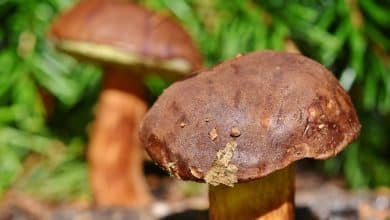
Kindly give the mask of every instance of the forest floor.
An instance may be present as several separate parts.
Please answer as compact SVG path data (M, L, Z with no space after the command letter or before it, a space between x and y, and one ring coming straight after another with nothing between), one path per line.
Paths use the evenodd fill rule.
M208 204L206 184L179 181L157 172L149 172L146 177L156 199L150 207L143 209L133 209L117 208L97 209L91 208L85 203L59 204L53 205L40 201L18 192L10 192L0 205L0 220L38 220L42 219L55 220L130 220L134 219L147 220L157 219L168 220L207 220L207 210ZM314 171L297 167L296 172L296 178L295 213L296 219L335 219L339 220L366 219L390 219L390 188L380 188L373 190L363 189L351 191L346 188L343 180L326 178Z

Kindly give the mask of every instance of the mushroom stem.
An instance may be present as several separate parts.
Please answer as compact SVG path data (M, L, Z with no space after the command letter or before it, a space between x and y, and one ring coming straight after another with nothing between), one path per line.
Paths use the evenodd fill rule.
M260 220L271 219L275 220L279 219L283 220L294 219L294 175L293 166L289 166L270 174L260 179L245 183L235 184L234 187L229 187L224 185L212 186L209 187L209 199L210 203L209 214L211 220L226 220L255 219Z
M103 88L96 111L96 118L91 131L88 155L90 170L90 180L95 200L97 206L141 206L147 204L151 198L143 175L143 153L138 136L138 127L147 109L141 82L131 74L121 69L111 67L106 69Z
M38 93L42 102L45 111L45 115L46 119L50 118L50 117L54 110L55 106L55 98L51 93L50 95L49 91L42 87L38 87Z

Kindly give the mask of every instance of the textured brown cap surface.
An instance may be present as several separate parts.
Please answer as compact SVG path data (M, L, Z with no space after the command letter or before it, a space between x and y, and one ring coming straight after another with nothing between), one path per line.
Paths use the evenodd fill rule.
M204 181L216 185L220 183L228 185L238 182L259 178L284 167L299 159L306 158L326 159L338 153L358 136L360 129L360 124L350 98L332 74L324 67L316 62L297 54L281 52L264 51L251 53L228 61L186 80L175 83L163 93L145 117L140 131L141 139L153 160L181 179Z
M175 21L169 17L154 13L130 2L118 0L82 0L71 9L59 16L53 24L49 35L58 42L66 41L69 42L86 42L101 45L109 46L122 52L129 53L146 58L153 59L153 62L157 61L181 58L189 62L191 70L198 69L201 65L201 57L190 37L182 27Z

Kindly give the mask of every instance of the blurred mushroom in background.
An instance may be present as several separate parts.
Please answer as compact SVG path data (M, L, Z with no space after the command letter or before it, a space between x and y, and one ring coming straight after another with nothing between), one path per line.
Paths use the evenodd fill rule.
M318 63L301 55L283 52L263 51L240 56L204 71L192 78L175 83L165 90L144 118L140 132L141 139L152 159L178 179L205 182L209 184L210 219L294 219L294 181L293 162L305 158L326 159L334 156L341 151L358 136L361 127L349 96L336 79L327 69Z
M98 206L142 206L148 203L151 198L143 176L143 153L138 136L138 128L141 120L147 110L146 89L144 83L144 77L150 73L160 74L168 79L173 80L186 75L202 66L201 55L186 32L178 23L171 18L154 13L130 2L118 0L82 0L72 8L58 17L51 27L50 36L58 49L82 59L86 59L103 65L105 71L103 79L103 86L96 112L96 118L91 130L88 156L90 171L90 179L95 201Z

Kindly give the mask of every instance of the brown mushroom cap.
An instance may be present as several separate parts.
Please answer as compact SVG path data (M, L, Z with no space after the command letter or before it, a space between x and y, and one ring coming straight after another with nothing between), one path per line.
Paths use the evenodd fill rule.
M124 65L137 66L144 66L154 69L160 69L185 74L192 70L197 69L201 66L201 57L190 37L178 23L169 17L160 15L152 12L140 6L129 2L118 0L83 0L69 10L58 17L54 23L50 32L50 35L55 42L58 48L70 53L100 61L119 63Z
M225 62L186 80L175 83L163 93L145 117L140 132L141 139L153 160L181 179L203 181L213 184L223 183L227 185L259 178L287 166L293 162L305 158L325 159L337 154L357 137L361 127L350 98L334 76L324 67L318 63L301 55L283 52L264 51L251 53Z

